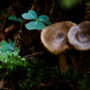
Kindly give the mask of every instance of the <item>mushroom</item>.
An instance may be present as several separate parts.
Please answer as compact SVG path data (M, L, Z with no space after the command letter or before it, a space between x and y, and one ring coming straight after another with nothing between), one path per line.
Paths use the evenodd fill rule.
M81 23L70 28L69 33L68 31L68 35L69 43L78 50L82 51L83 50L90 50L90 21L85 21Z
M90 21L85 21L81 22L81 23L70 28L69 32L68 33L68 38L69 42L76 50L83 51L90 50ZM80 56L78 62L78 67L79 69L83 60L84 52L80 52Z
M76 25L76 24L70 21L65 21L61 22L58 22L49 26L46 26L41 32L41 38L40 36L41 40L41 41L43 44L47 49L49 51L55 55L58 55L59 57L59 66L62 71L66 72L68 70L68 66L66 60L66 58L63 52L67 49L69 48L68 43L67 45L68 41L67 34L69 30L72 26Z

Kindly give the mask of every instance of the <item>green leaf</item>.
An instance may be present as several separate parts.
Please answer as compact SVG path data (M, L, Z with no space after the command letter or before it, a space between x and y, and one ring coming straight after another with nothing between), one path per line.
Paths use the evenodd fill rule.
M44 23L44 22L49 21L49 17L45 15L40 15L42 16L39 16L38 20L39 20Z
M2 69L4 67L0 65L0 69Z
M90 2L87 2L86 5L89 6L90 6Z
M8 44L9 50L13 51L14 49L12 45L10 44Z
M73 7L79 3L81 1L79 0L57 0L60 7L64 9L69 9Z
M37 14L34 10L30 10L26 13L23 13L22 16L24 19L28 19L32 20L37 19Z
M48 16L44 15L40 15L42 16L39 16L38 20L48 25L52 24L51 23Z
M1 47L0 45L0 50L2 50L3 51L8 49L8 43L4 41L1 41L0 43Z
M25 27L29 30L35 30L33 29L42 30L45 26L45 25L39 21L33 21L31 22L26 24Z
M8 44L9 50L13 51L14 50L14 46L15 46L13 42L9 39L8 38L9 43Z
M14 16L10 16L9 15L8 20L16 20L17 18L17 17L13 15Z
M22 18L17 18L17 21L21 23L23 22Z
M50 21L45 21L44 23L48 25L52 24L52 22Z

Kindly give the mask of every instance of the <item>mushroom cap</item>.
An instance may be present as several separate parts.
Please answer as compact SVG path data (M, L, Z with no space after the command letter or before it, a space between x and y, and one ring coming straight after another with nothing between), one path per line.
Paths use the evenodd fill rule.
M65 21L61 22L58 22L49 26L46 26L41 32L41 38L40 36L41 40L41 41L43 44L48 50L49 51L54 54L57 55L59 54L68 48L67 41L68 41L67 34L68 30L73 26L76 25L76 24L70 21Z
M85 21L81 23L72 27L71 28L68 33L68 37L70 44L74 46L77 50L90 50L90 21Z

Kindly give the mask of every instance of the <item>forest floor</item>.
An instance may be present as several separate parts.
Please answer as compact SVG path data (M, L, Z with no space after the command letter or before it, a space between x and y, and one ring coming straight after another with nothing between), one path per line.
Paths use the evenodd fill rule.
M28 66L26 68L18 66L16 70L10 70L12 71L5 69L8 67L2 66L5 68L1 68L0 66L0 90L62 90L66 89L71 90L89 90L90 88L90 54L90 50L86 51L79 51L72 48L72 49L66 51L65 54L70 70L68 70L68 72L62 72L58 66L58 56L54 55L47 50L43 45L41 42L40 37L41 30L28 30L25 28L25 24L29 21L28 20L24 20L22 19L21 15L29 10L33 9L34 10L37 12L38 16L42 14L43 14L47 15L50 19L52 23L63 21L71 21L76 23L77 24L81 23L81 22L86 20L90 20L90 12L89 14L87 10L88 10L90 9L90 6L85 6L86 0L81 0L82 3L80 3L75 7L68 10L64 10L59 7L55 0L49 0L51 1L45 0L19 0L0 0L0 42L3 40L8 42L8 39L11 39L20 50L19 54L21 57L22 58L24 57L30 65L26 65ZM22 22L18 22L17 20L9 20L8 17L13 16L13 15L23 20ZM2 65L1 60L0 63Z

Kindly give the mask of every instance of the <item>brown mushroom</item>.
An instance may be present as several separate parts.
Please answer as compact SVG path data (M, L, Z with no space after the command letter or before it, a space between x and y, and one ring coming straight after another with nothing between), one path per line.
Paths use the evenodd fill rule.
M73 45L73 47L74 47L78 50L90 50L90 21L85 21L83 22L78 25L74 25L76 26L71 27L68 33L68 38L71 45Z
M46 27L41 31L41 41L43 44L48 50L49 51L54 54L57 55L59 55L59 65L61 69L65 72L68 70L68 66L66 62L66 58L63 52L70 47L68 46L67 42L68 42L67 34L69 30L72 26L76 25L76 24L70 21L62 21L64 22L59 22Z
M70 44L76 49L80 51L83 51L90 50L90 21L85 21L75 26L71 27L68 33L68 39ZM80 56L78 60L78 66L77 66L78 68L79 70L82 63L84 54L84 52L80 52Z

